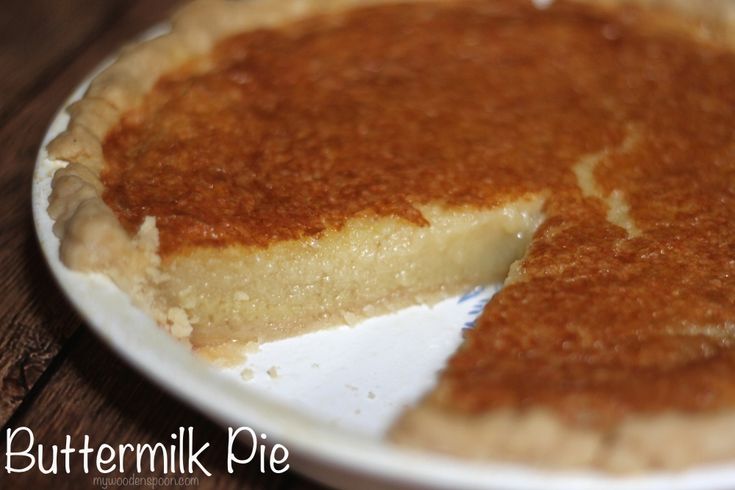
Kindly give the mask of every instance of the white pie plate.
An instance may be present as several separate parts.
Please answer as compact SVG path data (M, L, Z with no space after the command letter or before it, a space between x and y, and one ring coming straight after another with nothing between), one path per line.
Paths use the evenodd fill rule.
M460 342L462 328L471 320L493 289L472 292L468 297L450 299L432 308L418 307L368 321L355 327L344 327L262 346L244 365L227 369L218 369L198 359L160 328L103 275L72 272L58 258L58 240L52 232L52 222L46 211L52 173L64 163L48 160L45 145L68 125L64 108L82 95L93 75L112 60L107 61L80 84L52 121L38 153L33 180L32 203L35 226L43 253L59 286L92 330L127 362L181 400L227 427L247 426L288 447L290 467L314 479L338 488L565 489L617 488L694 489L735 487L735 464L701 467L679 473L653 473L630 476L619 476L593 472L556 472L503 463L481 464L405 450L387 443L382 436L393 418L431 386L439 369ZM152 37L166 31L166 26L157 26L141 38ZM240 374L247 368L254 376L246 382ZM274 365L278 373L275 379L265 372Z

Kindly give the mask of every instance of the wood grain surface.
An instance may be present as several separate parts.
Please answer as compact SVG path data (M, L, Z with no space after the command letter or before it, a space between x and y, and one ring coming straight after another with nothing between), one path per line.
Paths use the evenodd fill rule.
M25 426L32 429L37 443L62 445L67 434L76 442L89 435L93 445L165 442L178 427L194 427L195 439L212 443L203 461L213 476L196 473L192 488L312 489L321 488L290 471L281 475L261 474L257 466L243 466L232 476L224 468L227 435L224 430L154 386L110 352L80 321L56 286L45 265L35 240L30 207L31 174L40 142L53 115L73 89L89 71L128 40L167 15L180 1L172 0L3 0L0 15L0 207L0 418L3 428L0 444L5 467L5 430ZM72 465L72 475L54 476L34 471L10 475L0 467L0 488L94 488L94 475ZM140 477L161 475L148 472Z

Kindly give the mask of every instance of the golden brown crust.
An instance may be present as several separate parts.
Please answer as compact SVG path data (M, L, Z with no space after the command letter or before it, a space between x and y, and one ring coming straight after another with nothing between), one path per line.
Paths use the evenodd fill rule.
M85 98L70 108L71 121L68 129L48 146L50 157L71 163L55 175L49 211L56 222L54 230L61 239L61 259L71 268L83 270L105 270L128 291L143 291L142 283L157 282L157 235L151 221L133 239L126 233L113 213L101 198L100 171L103 165L102 139L124 112L136 106L161 75L209 50L217 39L237 31L263 26L272 26L313 13L365 4L366 0L274 2L258 1L243 3L213 0L193 2L175 17L171 34L125 51L118 61L93 81ZM490 458L509 458L546 464L599 466L615 470L627 470L659 466L677 467L705 460L735 457L735 448L714 436L735 429L732 413L695 416L677 414L656 416L650 419L630 417L615 426L615 436L605 430L572 428L551 413L490 411L479 420L464 416L456 418L444 408L424 406L406 416L394 433L401 441L469 457ZM680 0L588 1L613 6L628 3L685 13L695 20L695 32L712 41L732 45L733 2L722 0L705 4ZM188 332L180 311L176 309L157 314L160 321L168 322L184 337ZM692 24L675 14L658 20L664 27L691 32ZM664 451L658 445L677 438L687 438L689 448ZM430 434L439 427L447 428L438 443L431 440ZM160 312L160 305L149 304L149 311ZM498 433L506 434L511 440L496 437ZM554 457L545 456L553 448Z
M117 220L112 218L108 206L101 200L99 177L104 161L102 154L102 139L124 112L136 106L160 76L189 60L210 50L216 41L238 31L277 25L313 14L369 4L390 3L390 0L301 0L290 2L276 2L269 0L242 1L201 0L190 3L173 16L171 32L155 39L124 48L117 60L94 79L83 99L71 105L68 110L70 117L68 128L53 140L47 147L49 157L73 164L59 171L50 200L50 213L55 222L54 231L63 244L62 260L71 268L83 270L100 269L112 256L100 256L104 250L92 249L75 238L85 235L81 228L92 227L91 235L97 222L111 230L115 229ZM735 39L735 4L729 0L718 0L710 2L692 2L685 0L579 0L584 2L609 7L633 5L685 13L688 18L695 18L695 24L681 21L682 15L672 15L667 24L731 46ZM113 233L116 248L130 248L131 244L125 244L121 229ZM87 203L83 216L77 212L83 202Z
M210 50L216 41L234 32L277 25L312 14L374 3L389 3L391 0L301 0L292 2L200 0L188 4L173 17L171 32L158 38L123 49L117 60L93 80L84 98L69 107L70 122L67 129L54 139L47 147L49 157L72 164L58 172L50 199L50 213L55 222L54 231L60 239L66 252L62 254L62 260L71 268L83 270L100 269L94 265L108 262L111 258L99 256L104 251L91 249L75 238L84 235L80 228L94 227L98 217L100 224L114 230L118 219L111 219L108 206L101 199L99 177L103 163L102 142L107 132L119 119L123 112L136 106L160 76L189 60ZM581 0L586 2L610 7L625 4L682 11L697 19L695 32L720 42L731 43L734 36L735 5L728 0L703 3L683 0ZM123 236L117 229L112 240L124 249ZM88 204L82 218L77 212L83 201ZM682 28L692 29L689 23L670 21ZM85 252L74 253L78 247Z

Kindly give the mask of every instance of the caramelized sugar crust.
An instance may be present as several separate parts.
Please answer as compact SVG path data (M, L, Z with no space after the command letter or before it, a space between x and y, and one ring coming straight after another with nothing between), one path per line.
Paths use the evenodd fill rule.
M495 297L443 374L432 403L467 414L500 407L548 406L576 424L610 424L631 412L700 411L735 407L735 110L735 54L674 34L647 29L632 12L612 15L562 1L543 11L519 1L493 0L377 6L327 18L307 20L283 29L248 32L222 41L209 58L162 79L139 109L128 114L105 140L104 199L131 231L148 215L156 216L163 258L193 247L236 244L266 246L277 241L320 234L360 215L397 215L417 225L427 225L416 206L427 203L488 208L528 193L546 194L545 220L513 280ZM574 168L588 158L594 190L581 186ZM633 225L622 227L616 212Z
M595 54L590 39L601 36L585 11L571 11L560 19L538 13L528 2L494 1L447 6L428 4L365 8L339 18L309 20L285 29L250 32L220 42L205 73L192 76L191 69L162 79L139 112L132 113L106 140L105 199L131 231L148 215L156 216L164 255L192 245L258 244L313 235L327 228L340 227L348 218L367 213L401 216L417 224L425 224L415 205L429 202L490 207L527 192L576 186L568 165L579 155L616 143L624 136L613 109L592 95L599 89L574 73ZM551 55L560 63L547 63ZM549 46L549 38L561 41Z

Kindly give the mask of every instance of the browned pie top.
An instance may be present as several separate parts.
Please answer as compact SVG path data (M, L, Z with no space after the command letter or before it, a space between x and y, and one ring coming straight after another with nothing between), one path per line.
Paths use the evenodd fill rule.
M306 20L286 28L243 33L218 44L206 71L191 66L161 79L140 109L130 113L106 138L105 200L131 231L148 215L156 216L164 257L194 246L259 245L310 235L343 225L350 217L367 214L400 216L420 225L426 224L415 205L434 201L452 205L491 206L528 192L545 192L547 220L538 231L523 266L523 280L506 287L494 299L445 372L435 402L467 413L498 407L549 406L578 423L609 423L630 412L695 411L735 407L735 54L676 35L642 28L634 15L614 16L562 1L543 11L524 1L492 0L436 4L424 3L363 8L338 17ZM582 195L572 168L581 158L608 148L594 174L602 193L620 192L640 233L634 236L607 220L604 201Z

